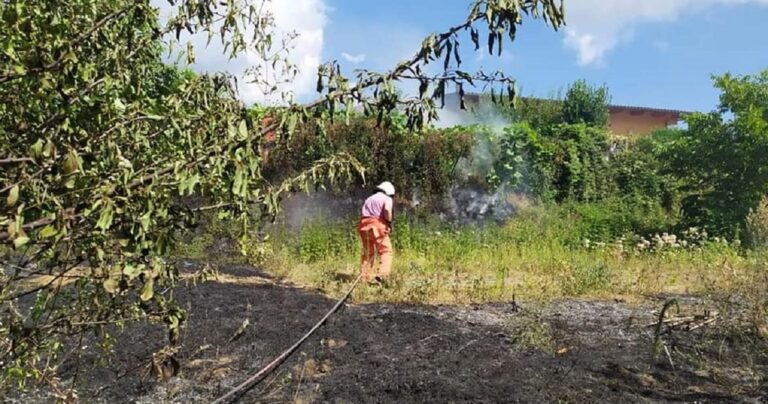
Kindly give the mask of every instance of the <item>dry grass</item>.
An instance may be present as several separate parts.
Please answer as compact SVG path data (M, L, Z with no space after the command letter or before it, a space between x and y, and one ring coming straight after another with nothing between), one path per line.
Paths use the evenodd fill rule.
M687 249L643 252L620 251L612 247L597 249L565 246L548 242L519 243L511 241L467 242L462 235L448 234L445 241L426 249L407 248L396 250L393 273L386 287L370 286L359 288L353 297L360 302L474 303L510 300L514 298L545 301L565 297L614 298L630 299L657 294L689 294L736 293L744 287L756 262L754 258L741 254L737 248L720 243ZM330 254L325 258L302 259L297 250L289 247L279 249L263 263L266 269L301 285L321 289L330 294L339 294L357 273L357 245L345 254ZM467 245L458 247L445 245L464 241ZM474 234L481 241L483 235ZM503 228L494 232L512 230Z

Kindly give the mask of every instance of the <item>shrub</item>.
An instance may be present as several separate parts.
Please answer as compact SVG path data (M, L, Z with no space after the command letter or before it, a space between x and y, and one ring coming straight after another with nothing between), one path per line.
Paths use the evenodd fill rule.
M574 230L584 239L603 241L608 241L629 233L640 234L650 234L662 231L671 227L673 222L662 207L658 204L651 204L641 203L630 198L612 197L599 202L579 203L570 203L566 205L571 215L571 219Z
M646 205L660 204L668 212L675 212L679 210L681 196L679 191L680 181L674 176L665 171L665 164L660 157L662 152L680 133L676 130L672 131L664 130L654 133L633 143L625 143L617 146L618 150L611 157L610 165L613 177L617 187L617 193L626 197L634 198L637 202Z
M750 210L754 208L768 191L768 138L768 69L760 74L753 76L735 77L728 74L715 79L716 87L721 90L720 105L717 110L707 114L696 113L685 117L688 127L666 152L664 158L669 161L669 172L684 181L686 196L682 202L682 208L687 225L705 227L714 234L736 237L744 230L745 219Z
M477 112L477 117L482 121L497 119L499 114L511 122L528 122L532 128L541 133L548 133L557 126L563 124L584 124L597 127L606 127L608 123L610 95L606 86L591 86L584 80L578 80L569 86L564 97L559 93L546 98L524 97L519 98L513 106L503 104L490 111L481 107ZM483 105L490 105L492 100L487 96L482 100Z
M768 248L768 196L764 196L756 208L750 211L746 219L746 233L748 240L750 246L755 249L762 250Z
M569 199L578 200L596 200L609 196L614 189L608 168L607 154L609 149L608 135L605 130L583 124L571 125L558 125L547 135L541 135L527 124L523 123L506 128L500 142L500 157L497 161L496 171L519 191L534 194L546 201L551 200L561 202Z
M394 116L390 126L378 125L374 119L359 116L351 118L349 124L341 122L323 127L308 125L299 129L288 141L280 143L272 152L269 162L264 168L267 178L281 178L306 169L312 161L339 152L347 152L361 162L366 169L367 180L374 183L388 179L395 185L402 197L411 198L417 190L426 209L439 208L453 182L458 161L469 156L474 142L473 136L464 128L442 129L426 129L421 132L406 131L402 117ZM364 179L356 178L354 183L342 187L339 191L348 193L360 190L364 183Z
M590 86L585 80L578 80L571 85L567 91L562 110L564 122L570 124L578 124L583 123L591 126L606 127L608 123L609 115L608 105L611 100L606 86L594 87Z

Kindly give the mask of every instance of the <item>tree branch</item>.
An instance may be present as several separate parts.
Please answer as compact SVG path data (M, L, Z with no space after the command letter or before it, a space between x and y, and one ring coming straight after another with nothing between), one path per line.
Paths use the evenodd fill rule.
M81 260L58 274L48 282L42 285L40 285L29 290L17 293L8 297L0 299L0 301L11 301L37 292L41 290L49 288L52 285L57 281L63 278L70 272L76 268L85 261Z
M0 165L5 164L12 164L28 162L33 162L34 160L35 159L24 157L18 158L14 158L10 157L8 158L0 159Z
M88 30L82 33L63 47L61 49L71 49L75 47L85 40L109 22L121 16L130 10L140 4L140 2L131 2L129 6L112 13L97 21L95 25ZM45 66L29 69L20 73L15 71L4 75L0 75L0 85L15 79L50 70L56 69L64 63L67 53L63 52L59 58Z

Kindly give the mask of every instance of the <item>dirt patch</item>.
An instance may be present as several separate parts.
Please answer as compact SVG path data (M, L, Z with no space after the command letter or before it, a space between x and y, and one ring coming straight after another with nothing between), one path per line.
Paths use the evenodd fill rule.
M673 359L671 364L665 354L654 356L652 323L660 304L654 301L629 305L620 302L568 301L537 307L505 303L471 306L347 305L279 369L243 397L243 402L321 402L344 403L375 402L678 402L759 402L768 397L766 378L768 346L744 333L734 334L711 325L692 332L675 331L663 337ZM98 350L86 355L79 378L81 399L90 402L210 402L259 369L306 332L335 302L319 294L286 285L246 266L223 269L225 283L210 281L191 289L180 289L176 297L189 311L189 320L183 332L184 345L178 355L182 367L178 376L167 382L157 383L146 370L153 352L161 347L164 336L161 327L134 325L119 334L107 366ZM61 380L71 380L77 367L72 362L61 369Z

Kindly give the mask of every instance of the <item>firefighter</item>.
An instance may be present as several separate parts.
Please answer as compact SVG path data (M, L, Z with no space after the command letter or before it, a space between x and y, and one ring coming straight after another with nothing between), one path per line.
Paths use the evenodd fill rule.
M391 273L392 259L392 249L390 237L393 215L393 197L395 193L395 188L390 182L386 181L376 187L374 194L367 198L363 204L361 218L358 225L358 230L362 243L361 268L362 280L367 283L374 281L379 283L385 280ZM377 254L379 258L378 268L374 269L375 261Z

